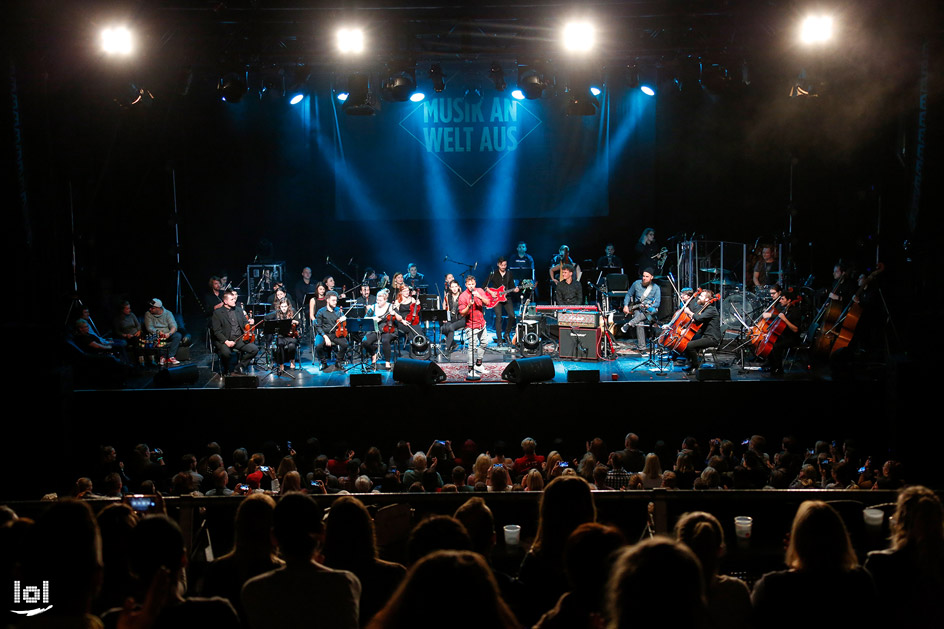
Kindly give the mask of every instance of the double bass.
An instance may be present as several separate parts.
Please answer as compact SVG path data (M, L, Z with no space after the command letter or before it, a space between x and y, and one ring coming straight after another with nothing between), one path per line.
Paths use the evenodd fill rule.
M830 355L848 346L852 340L861 315L863 307L861 301L864 292L870 282L874 280L876 276L883 272L885 267L883 263L879 262L873 272L862 280L862 285L858 288L854 297L846 308L839 322L840 327L831 348Z

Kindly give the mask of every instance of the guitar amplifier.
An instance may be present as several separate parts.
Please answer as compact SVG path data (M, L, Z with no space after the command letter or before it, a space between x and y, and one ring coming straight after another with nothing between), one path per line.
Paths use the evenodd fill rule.
M559 354L561 358L568 358L582 360L599 360L598 352L601 336L601 329L566 328L561 326L559 330Z
M600 316L599 312L579 311L563 311L558 313L558 325L577 328L598 328L600 324Z

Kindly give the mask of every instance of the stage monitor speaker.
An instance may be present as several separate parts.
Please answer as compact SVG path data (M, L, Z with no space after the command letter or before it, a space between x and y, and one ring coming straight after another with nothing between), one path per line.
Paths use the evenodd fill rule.
M588 360L595 360L599 358L597 353L601 336L601 332L598 328L594 329L586 328L570 328L560 327L559 354L561 358L566 358Z
M520 384L553 380L555 376L555 369L554 364L551 358L547 356L537 356L539 357L522 358L511 361L501 373L501 378L508 382Z
M258 388L259 382L258 376L245 374L231 374L223 377L223 389L239 389Z
M567 370L567 383L574 382L600 382L600 369L589 369L585 370L581 369Z
M697 381L731 381L731 368L721 368L715 367L711 368L699 367L696 372Z
M378 373L351 373L349 376L349 383L351 387L364 386L378 386L382 384L382 376Z
M397 382L408 384L429 385L446 381L446 375L439 365L432 362L405 358L401 358L395 362L393 370L393 379Z
M155 377L155 383L162 387L186 384L196 384L198 377L198 371L196 363L189 363L169 367L160 371Z

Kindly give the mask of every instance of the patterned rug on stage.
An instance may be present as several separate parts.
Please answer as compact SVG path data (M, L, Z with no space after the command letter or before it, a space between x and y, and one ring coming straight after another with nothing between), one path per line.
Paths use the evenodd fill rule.
M447 382L467 382L466 377L468 373L468 368L467 364L461 363L448 363L439 365L443 370L447 377ZM481 380L477 382L502 382L500 375L508 363L482 363L484 364L476 370L481 372Z

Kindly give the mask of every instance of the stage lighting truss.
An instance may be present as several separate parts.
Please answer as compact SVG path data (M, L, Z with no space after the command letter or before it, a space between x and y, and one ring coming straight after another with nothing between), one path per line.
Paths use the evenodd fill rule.
M221 100L230 103L238 103L247 92L248 88L248 73L239 73L233 72L222 76L218 85L218 90Z
M347 77L347 98L343 100L342 110L345 114L355 116L368 116L373 115L377 112L377 107L372 94L369 88L369 78L366 73L358 72L354 72Z

